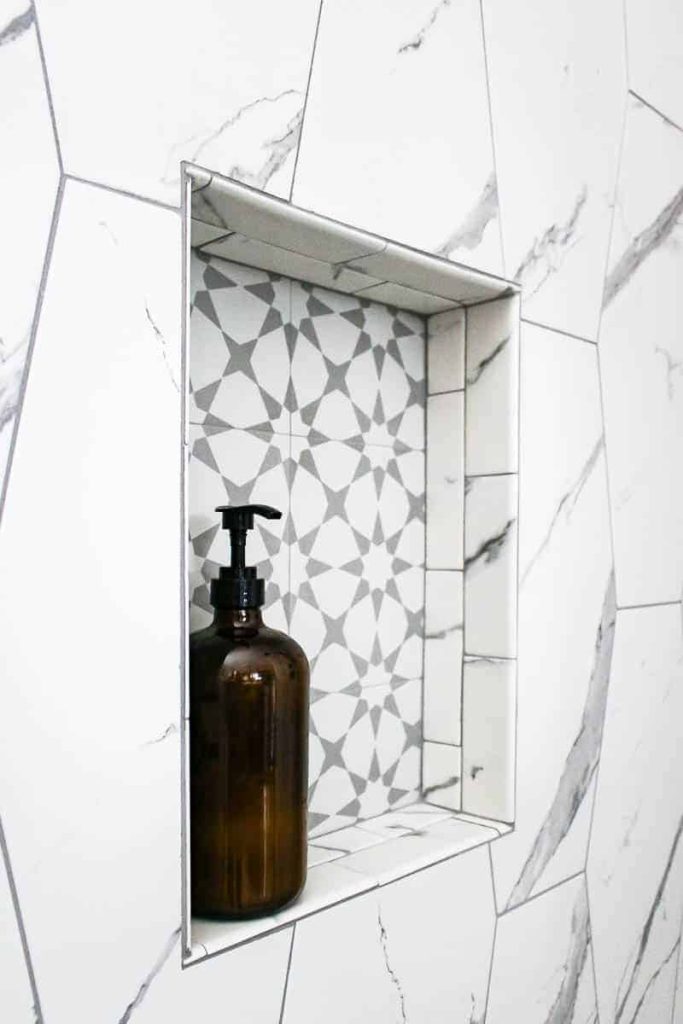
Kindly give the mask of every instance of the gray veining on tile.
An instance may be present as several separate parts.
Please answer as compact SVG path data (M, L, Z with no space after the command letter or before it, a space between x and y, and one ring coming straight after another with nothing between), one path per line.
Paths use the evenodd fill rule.
M549 277L557 271L561 265L566 252L575 242L577 235L577 228L581 214L588 197L585 185L579 193L569 216L565 222L552 224L540 238L536 238L533 244L519 265L514 275L515 279L521 281L526 299L537 293Z
M180 926L171 933L153 966L140 985L135 997L127 1006L123 1014L119 1019L118 1024L128 1024L136 1009L140 1006L153 982L171 955L178 942L181 930Z
M401 1018L403 1024L408 1024L406 1013L405 998L401 983L397 975L390 962L388 947L388 938L385 926L382 919L381 905L378 905L377 912L377 920L378 924L381 949L387 973L398 995Z
M520 585L524 583L550 542L555 528L561 515L570 516L579 499L581 494L598 462L601 453L604 447L604 436L600 435L579 473L569 489L564 493L557 506L541 543L531 557L521 576Z
M419 50L422 46L430 30L435 24L444 8L450 6L452 0L439 0L425 25L424 25L412 39L399 47L398 54L404 54Z
M494 170L487 180L477 201L451 234L435 251L437 255L447 258L452 253L460 249L473 250L481 244L486 228L491 221L498 217L499 209L496 175Z
M667 241L683 212L683 186L662 210L652 223L639 233L631 242L607 276L604 292L603 308L608 306L652 252Z
M479 363L467 370L466 379L466 384L470 387L478 381L487 368L506 347L510 341L510 335L503 338L495 347L492 351L485 356Z
M515 519L509 519L499 533L483 541L471 555L465 558L464 564L465 570L469 570L475 565L483 560L485 564L495 562L500 557L510 538L510 532L515 523Z
M598 764L608 691L616 620L616 594L613 572L609 579L596 639L593 665L580 727L568 754L552 803L538 832L530 853L508 900L508 908L516 906L528 898L563 839L568 833L585 797Z
M27 31L34 22L34 14L33 7L31 5L26 11L10 20L0 31L0 46L6 45L10 43Z

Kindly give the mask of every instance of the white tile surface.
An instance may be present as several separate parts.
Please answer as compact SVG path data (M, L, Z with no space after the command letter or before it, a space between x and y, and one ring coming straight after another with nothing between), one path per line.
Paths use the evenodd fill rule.
M174 213L70 182L66 190L43 308L0 541L4 671L24 684L6 690L5 713L12 726L3 733L0 804L14 859L13 865L45 1017L87 1024L95 1019L118 1020L179 923L179 620L180 402L179 398L180 220ZM45 533L45 501L49 501L50 541L41 545L41 573L55 588L49 615L42 613L37 637L35 574L26 572L26 554ZM134 599L135 580L153 589L154 605ZM34 755L26 757L27 735L33 737Z
M178 1024L190 1020L195 1024L213 1024L219 1011L251 1024L270 1024L279 1019L291 942L291 929L287 928L243 948L234 950L181 971L176 948L168 958L132 1012L131 1017L146 1024ZM131 999L137 994L133 990Z
M457 571L430 571L426 573L424 689L423 734L426 739L444 743L461 744L461 701L463 634L463 584L462 573Z
M467 812L507 821L514 821L515 761L516 666L514 662L479 659L466 659L463 668L463 685L462 808Z
M441 395L429 396L427 400L427 566L432 569L462 569L463 563L464 447L464 398L462 393L451 393Z
M424 741L422 751L422 793L423 799L443 807L459 810L461 806L462 780L462 752L460 746Z
M465 654L501 657L514 657L516 653L517 534L517 476L469 477L466 482L465 507Z
M519 665L516 832L492 850L499 908L515 904L581 870L585 860L593 792L591 785L597 763L608 683L615 612L605 460L602 445L597 351L594 346L543 329L522 325L522 381L520 535Z
M454 5L436 5L430 0L392 5L390 18L384 4L334 1L324 5L318 38L293 198L301 205L422 248L494 272L500 271L500 253L480 11L474 0ZM349 56L353 54L354 73L349 75ZM426 188L416 191L415 182L426 181ZM447 113L443 99L449 97Z
M2 966L3 985L0 994L0 1011L3 1019L14 1024L34 1024L36 1017L34 1010L34 1001L7 875L4 864L0 860L0 962Z
M132 0L96 8L83 0L69 0L64 4L39 3L38 10L65 163L71 173L175 204L179 202L179 161L190 160L281 196L289 195L318 7L316 0L300 0L282 9L264 0L236 9L204 0L193 6L191 18L183 8L153 2L141 7ZM121 75L121 53L125 53L125 75ZM87 45L73 46L74 39L87 40Z
M427 322L427 385L429 394L464 389L465 340L465 311L461 308L430 316Z
M518 466L518 436L519 300L515 297L468 309L466 336L466 385L465 458L466 476L517 472Z
M0 65L0 94L20 98L20 102L5 102L0 113L0 137L4 158L0 167L0 278L2 282L2 307L0 311L0 496L2 490L31 328L59 176L59 172L32 11L15 0L3 0L0 12L0 26L8 31L13 22L16 30L4 37ZM31 196L30 202L16 202L19 195Z
M668 1021L671 1015L683 900L683 862L681 778L683 755L680 742L680 721L683 714L681 606L619 611L588 866L588 872L601 1020L631 1019L640 1007L643 1021Z
M463 855L455 860L310 919L297 924L284 1018L285 1024L324 1020L332 1024L371 1020L380 1024L406 1020L436 1021L446 1005L454 1019L465 1019L468 1013L483 1013L493 932L494 912L486 854L482 851ZM458 906L470 924L463 930L459 916L452 914L452 906ZM453 962L461 966L454 972Z
M521 280L524 289L523 316L593 339L598 323L625 92L623 12L621 0L606 0L597 7L589 0L532 0L520 7L503 0L485 0L484 16L506 271L508 276Z
M578 878L501 918L497 930L486 1024L503 1024L524 1019L525 1024L545 1024L554 1018L566 1024L595 1024L597 1010L591 960L592 952L588 901L583 878Z
M683 300L680 283L683 266L683 205L681 186L683 179L683 135L662 121L660 117L633 99L629 107L600 339L600 345L619 605L680 600L683 580L683 485L680 470L680 453L683 428Z
M683 124L683 18L680 6L675 0L626 0L626 28L630 87L638 94L679 125Z

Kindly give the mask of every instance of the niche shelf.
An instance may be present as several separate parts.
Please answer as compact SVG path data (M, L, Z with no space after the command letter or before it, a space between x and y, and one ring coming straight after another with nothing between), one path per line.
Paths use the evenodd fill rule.
M514 828L516 684L519 296L514 284L308 212L194 165L184 165L185 282L184 379L185 494L183 535L191 537L185 557L185 636L208 621L207 581L227 551L212 508L226 501L262 500L286 509L284 527L263 524L254 553L268 580L266 621L293 634L312 658L311 819L308 884L298 903L269 918L233 923L193 919L189 898L189 810L186 799L183 838L185 877L183 937L185 964L194 963L505 834ZM189 707L184 659L185 717Z

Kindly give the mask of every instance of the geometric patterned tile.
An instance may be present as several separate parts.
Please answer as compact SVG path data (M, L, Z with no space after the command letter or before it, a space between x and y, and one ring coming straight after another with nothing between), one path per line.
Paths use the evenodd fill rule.
M207 256L193 251L191 255L191 324L192 340L190 366L191 393L190 418L192 422L216 426L231 426L283 433L289 433L289 415L285 403L290 371L289 334L290 281L274 274Z
M256 516L254 530L250 532L247 551L247 564L258 566L260 576L266 580L266 603L263 610L266 623L273 628L286 629L284 601L288 588L289 565L288 547L285 541L289 503L287 476L289 438L231 429L219 429L192 425L190 429L191 450L189 469L190 585L191 598L190 617L191 632L210 624L213 614L209 599L209 580L218 575L218 567L230 563L229 534L221 529L219 514L214 511L219 504L269 503L283 512L283 520L271 522Z
M292 357L292 432L301 436L318 435L328 439L344 440L357 445L376 444L415 448L424 448L425 366L425 323L419 316L352 296L297 282L292 282L292 323L297 333Z

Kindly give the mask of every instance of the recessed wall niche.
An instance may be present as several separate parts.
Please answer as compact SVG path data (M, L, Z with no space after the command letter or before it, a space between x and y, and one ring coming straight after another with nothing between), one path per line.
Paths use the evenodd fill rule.
M518 296L515 285L310 213L194 166L186 166L184 196L186 235L185 424L186 634L210 622L207 583L227 557L227 541L217 525L215 505L259 500L283 509L283 521L257 525L250 554L267 580L266 622L293 635L312 661L308 884L297 904L270 918L234 924L193 919L186 885L184 916L185 960L196 961L507 833L514 821L517 543ZM185 876L190 876L187 808L184 835Z

